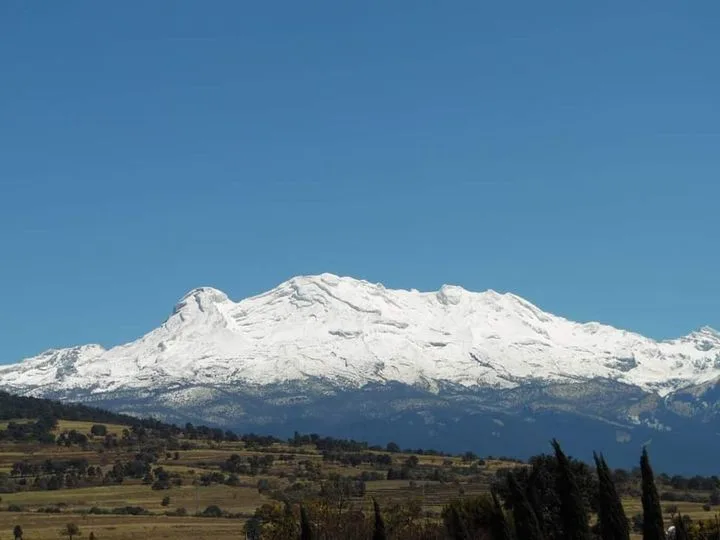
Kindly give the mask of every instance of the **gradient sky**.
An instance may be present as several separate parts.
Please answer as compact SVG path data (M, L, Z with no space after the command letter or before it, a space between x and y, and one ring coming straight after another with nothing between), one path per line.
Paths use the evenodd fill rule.
M705 324L720 328L720 214L720 2L597 2L275 1L31 2L8 0L0 4L0 364L52 348L96 341L107 346L131 340L161 323L187 289L212 284L236 299L264 291L294 275L327 272L353 276L395 287L435 290L445 282L476 290L514 291L549 311L578 320L598 320L661 338L679 336Z

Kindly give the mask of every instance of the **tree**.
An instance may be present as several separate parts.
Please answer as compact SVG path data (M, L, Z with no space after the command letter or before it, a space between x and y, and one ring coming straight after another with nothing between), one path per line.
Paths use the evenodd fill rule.
M526 494L519 485L514 475L509 475L508 480L510 495L510 500L512 508L517 537L526 540L542 540L544 536L537 516Z
M642 505L643 507L643 540L666 540L665 532L660 501L654 479L654 475L649 460L646 448L643 448L641 460Z
M491 535L494 540L511 540L511 534L502 508L495 492L492 492L493 511L490 524Z
M453 540L471 540L477 538L491 538L495 540L504 540L509 539L509 533L505 517L496 495L493 492L492 496L484 495L453 500L443 509L442 518L449 537Z
M21 526L20 525L16 525L13 530L13 535L15 540L22 540L23 534L23 530Z
M674 520L675 530L675 540L689 540L688 528L686 522L686 517L680 515Z
M68 523L61 531L61 535L66 536L71 540L76 536L80 536L81 532L78 526L74 523Z
M222 509L215 505L209 505L201 514L205 517L210 517L217 518L222 517L223 513Z
M600 533L602 540L629 540L629 523L624 511L621 500L618 494L609 468L603 456L594 454L594 459L596 467L599 485L598 486L598 513L600 528Z
M397 453L401 451L401 450L398 444L394 442L389 442L386 447L386 451L392 453Z
M419 463L419 459L417 456L413 455L409 457L408 457L406 461L405 462L405 466L410 469L415 468L417 467Z
M262 524L260 520L256 517L252 517L245 522L244 532L247 540L260 540L262 531Z
M465 521L461 515L459 505L455 504L450 504L443 512L443 520L448 534L451 540L470 540L470 536Z
M588 516L583 503L582 495L579 489L568 458L562 450L557 440L553 439L552 444L558 464L557 479L558 496L560 500L560 511L563 529L563 539L568 540L587 540L590 535Z
M301 529L300 540L313 540L313 533L311 525L305 507L301 505L300 510L300 527Z
M384 520L381 513L379 505L373 497L374 519L374 523L373 540L387 540L387 538Z
M105 437L107 434L107 427L104 425L100 424L96 424L92 426L90 431L93 436Z

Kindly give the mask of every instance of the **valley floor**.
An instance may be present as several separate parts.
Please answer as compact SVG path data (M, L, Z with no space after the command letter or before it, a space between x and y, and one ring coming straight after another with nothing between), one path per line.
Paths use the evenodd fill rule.
M347 511L361 508L369 517L373 497L385 509L391 522L394 512L404 512L402 505L415 504L417 518L438 523L443 508L450 500L488 492L500 469L517 467L518 463L494 459L481 460L474 456L442 456L380 451L341 452L341 456L382 456L392 461L381 466L363 461L353 465L326 458L312 445L301 446L276 443L257 448L242 442L190 440L185 448L162 453L152 468L161 468L181 485L173 485L168 489L153 489L148 479L126 477L121 483L98 482L90 487L67 487L49 490L31 486L37 475L18 476L17 463L65 462L75 459L83 460L105 474L118 463L134 459L137 450L131 446L106 449L94 443L90 443L82 446L30 443L0 442L0 480L16 485L16 491L0 493L0 537L9 537L14 527L20 524L27 540L60 538L70 522L78 526L83 538L123 540L155 538L233 539L244 538L244 526L260 507L281 509L280 499L291 496L300 501L317 498L331 478L346 478L355 483L362 477L362 492L333 495ZM663 508L690 516L694 521L712 519L716 510L701 502L663 503ZM438 479L387 479L389 468L408 467L408 463L416 470L442 477ZM234 460L244 463L270 458L252 474L240 473L232 483L226 467ZM57 433L72 431L88 433L93 423L62 421L56 429ZM640 496L625 496L623 500L628 518L641 513ZM123 437L124 425L106 425L109 435ZM117 515L125 507L139 508L145 515ZM697 490L692 493L698 501L709 499L710 493ZM207 510L216 507L224 517L209 517Z

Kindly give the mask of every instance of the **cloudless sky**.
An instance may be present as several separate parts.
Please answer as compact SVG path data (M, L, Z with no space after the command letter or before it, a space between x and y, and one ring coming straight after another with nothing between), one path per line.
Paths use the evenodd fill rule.
M547 310L577 320L597 320L662 338L676 337L706 324L720 329L720 69L720 2L373 1L220 1L32 2L8 0L0 3L0 362L15 361L48 348L95 342L108 346L134 339L161 323L184 292L201 285L217 286L236 300L269 289L294 275L333 272L396 287L435 290L445 283L515 292Z

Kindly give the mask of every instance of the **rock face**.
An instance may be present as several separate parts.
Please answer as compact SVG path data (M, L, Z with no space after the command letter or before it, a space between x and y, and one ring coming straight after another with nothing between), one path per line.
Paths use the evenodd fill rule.
M587 430L608 434L606 439L634 456L645 439L671 439L686 426L712 439L717 421L717 381L720 376L720 333L707 327L679 339L661 342L598 323L577 323L549 314L519 297L490 291L475 293L448 284L436 292L389 290L378 284L325 274L294 278L264 294L234 303L221 291L207 287L195 289L179 300L170 317L158 328L133 342L106 350L97 344L51 351L0 369L0 389L22 394L92 402L135 414L152 414L173 421L203 422L236 428L283 432L297 429L364 437L377 441L391 433L417 445L505 450L509 454L526 454L545 450L547 437L557 435L567 421L589 425L585 429L573 424L573 438L588 441ZM522 444L510 435L517 421ZM541 444L533 448L530 434L536 432ZM479 421L478 430L467 428Z

